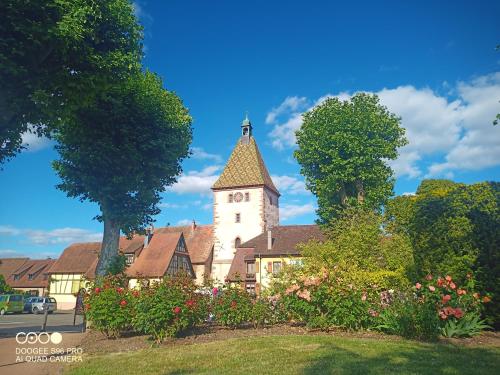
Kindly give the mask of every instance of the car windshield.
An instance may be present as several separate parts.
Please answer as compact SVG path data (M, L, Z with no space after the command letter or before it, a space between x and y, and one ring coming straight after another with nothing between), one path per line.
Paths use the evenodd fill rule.
M0 302L2 302L6 300L7 298L7 296L3 295L1 295L0 298Z

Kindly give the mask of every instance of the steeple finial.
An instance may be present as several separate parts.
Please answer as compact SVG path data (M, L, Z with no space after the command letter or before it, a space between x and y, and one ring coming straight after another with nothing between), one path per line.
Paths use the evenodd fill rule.
M250 121L248 117L248 111L245 111L245 118L242 123L242 126L246 126L251 125Z

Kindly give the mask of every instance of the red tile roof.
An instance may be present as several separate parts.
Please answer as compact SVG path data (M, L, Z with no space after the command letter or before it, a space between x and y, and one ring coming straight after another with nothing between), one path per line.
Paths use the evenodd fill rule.
M0 261L0 275L3 275L5 280L7 280L11 274L29 260L29 258L25 257L27 258L1 258Z
M156 232L153 236L147 247L143 250L141 254L130 267L126 269L126 274L131 277L161 277L165 275L177 245L183 236L182 232L164 233L160 233Z
M155 230L155 233L163 233L182 232L184 236L192 264L206 263L210 257L212 252L214 243L213 234L213 225L195 225L194 231L192 226L161 227Z
M19 268L10 275L7 282L12 288L46 288L48 285L48 271L57 260L51 259L46 259L44 260L28 260Z
M253 248L238 248L232 262L228 275L228 279L232 281L240 280L244 281L246 278L246 267L245 258L248 257L254 258L253 256L254 252Z

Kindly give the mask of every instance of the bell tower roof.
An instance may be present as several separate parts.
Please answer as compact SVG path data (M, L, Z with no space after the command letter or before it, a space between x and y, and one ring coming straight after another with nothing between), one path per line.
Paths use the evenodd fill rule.
M256 142L251 133L252 127L247 115L242 124L242 136L238 141L229 158L222 173L212 187L213 190L226 189L242 187L264 186L276 193L280 195L271 178L260 153Z

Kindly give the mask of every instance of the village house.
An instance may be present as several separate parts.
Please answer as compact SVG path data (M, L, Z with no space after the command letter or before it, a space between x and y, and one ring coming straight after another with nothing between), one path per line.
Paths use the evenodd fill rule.
M287 226L277 226L242 244L238 247L227 278L230 282L241 283L249 293L259 293L260 289L268 287L273 275L277 275L281 270L284 263L289 264L301 264L302 262L299 246L312 240L323 241L324 237L318 225L291 225Z
M3 275L7 285L19 292L24 292L34 296L42 296L47 294L48 290L48 271L55 262L55 260L51 259L34 260L27 258L5 258L0 260L0 274Z

